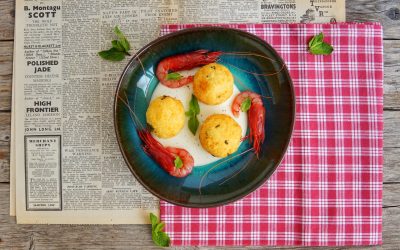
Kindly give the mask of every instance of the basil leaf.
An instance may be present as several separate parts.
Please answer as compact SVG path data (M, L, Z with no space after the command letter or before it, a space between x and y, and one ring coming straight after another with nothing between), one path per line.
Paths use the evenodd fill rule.
M165 223L163 222L159 222L161 223L157 224L154 231L157 232L158 232L162 231L165 225Z
M189 110L185 112L185 115L189 117L191 116L195 116L196 114L192 111L194 110Z
M152 238L154 243L159 246L164 247L168 247L170 244L170 239L168 235L164 232L160 232L152 234Z
M310 50L312 54L317 55L328 55L332 53L334 49L333 48L332 46L326 43L323 43L317 47L315 47L311 50Z
M246 112L250 109L251 105L251 99L248 97L242 102L241 107L240 106L242 112Z
M158 223L158 219L157 216L156 216L152 213L150 213L150 220L152 225L152 229L153 231Z
M150 220L152 224L152 239L155 244L162 247L166 247L170 245L170 239L168 235L164 232L162 230L164 229L165 223L163 222L157 222L159 221L157 217L152 213L150 213Z
M322 32L312 38L308 44L310 53L316 55L328 55L332 53L334 49L333 48L331 45L323 41L324 36Z
M122 33L118 27L119 26L115 26L114 31L114 32L117 36L119 39L119 41L122 46L125 50L127 53L130 49L130 45L124 34Z
M124 52L119 51L115 48L111 48L111 49L99 52L98 55L102 58L106 60L115 61L122 61L125 57L125 56Z
M174 161L174 163L175 167L179 169L182 168L183 164L182 159L178 156L177 155Z
M197 116L192 116L189 118L188 125L188 126L193 135L196 135L196 132L199 126L199 122L197 118Z
M200 114L200 109L197 99L193 94L191 100L189 103L189 107L192 112L196 115Z
M124 52L125 50L124 48L118 40L113 40L112 43L112 47L119 51Z
M176 72L172 72L172 73L167 74L166 79L169 80L178 80L182 78L183 76L180 74Z
M313 46L317 46L319 44L323 42L323 40L324 36L322 32L312 38L309 43L309 47L312 48Z
M102 58L106 60L115 61L121 61L125 58L125 54L126 55L130 56L129 52L130 48L130 45L128 41L123 34L119 29L117 25L114 29L114 31L118 38L118 40L114 40L110 43L113 45L111 49L99 52L98 55Z

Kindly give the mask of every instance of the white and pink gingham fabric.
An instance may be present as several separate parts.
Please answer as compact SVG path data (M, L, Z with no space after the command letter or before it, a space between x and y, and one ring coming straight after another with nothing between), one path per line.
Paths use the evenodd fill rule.
M194 209L177 206L164 202L160 204L161 219L166 223L166 231L170 236L174 246L190 245L221 246L272 245L336 246L343 245L373 245L382 243L382 230L383 100L383 55L382 28L380 24L372 24L339 23L337 24L239 24L217 25L245 30L258 36L273 46L286 62L295 87L296 99L296 117L295 128L290 146L283 161L276 171L264 185L241 200L225 206L206 209ZM334 46L334 52L328 56L311 55L307 50L308 40L319 32L323 32L328 42ZM202 25L164 25L161 34L165 34L182 29Z

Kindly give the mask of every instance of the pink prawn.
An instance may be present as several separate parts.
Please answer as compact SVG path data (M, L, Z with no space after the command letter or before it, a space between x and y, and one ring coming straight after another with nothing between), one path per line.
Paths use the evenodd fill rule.
M244 91L237 95L234 100L231 107L232 112L235 117L238 117L241 107L242 103L248 98L250 99L251 103L250 109L248 111L248 119L250 130L249 139L250 137L250 142L253 142L253 147L258 158L258 156L261 150L261 146L265 138L264 125L265 127L265 114L266 112L260 95L250 91Z
M148 130L138 130L138 134L140 138L143 142L143 147L144 151L156 161L166 172L172 176L181 178L186 176L191 173L194 165L194 159L187 150L179 148L169 147L165 147L160 143L157 140L156 141ZM179 168L175 166L174 161L178 156L182 159L183 165Z
M178 88L188 84L193 81L193 76L182 77L179 79L167 79L167 75L172 72L183 70L188 70L198 66L202 66L217 61L222 52L217 51L213 52L209 52L208 50L201 49L203 50L199 50L187 53L174 55L169 57L167 57L160 61L158 65L157 64L156 75L157 77L162 84L170 88Z

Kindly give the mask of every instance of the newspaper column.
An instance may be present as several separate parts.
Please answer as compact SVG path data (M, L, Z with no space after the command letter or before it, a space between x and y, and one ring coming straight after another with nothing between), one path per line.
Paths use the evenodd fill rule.
M61 55L62 38L61 33L61 1L53 1L51 5L26 4L23 8L25 25L24 34L25 39L23 44L24 70L24 80L23 90L25 95L24 102L24 119L25 169L26 210L62 210L62 189L61 176L62 172L61 155L62 132L61 134L62 94Z

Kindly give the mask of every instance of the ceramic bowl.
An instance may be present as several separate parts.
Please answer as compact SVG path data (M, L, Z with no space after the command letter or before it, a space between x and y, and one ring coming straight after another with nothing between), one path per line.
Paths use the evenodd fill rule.
M153 41L141 49L130 61L123 72L118 84L114 105L114 119L116 135L120 149L129 169L136 178L146 189L159 198L174 204L189 207L212 207L226 204L237 200L247 195L263 184L276 169L284 156L291 138L295 116L295 99L292 82L286 67L281 68L284 62L275 50L263 40L249 33L233 29L209 27L182 30L162 37ZM159 83L155 74L156 65L165 57L201 49L206 49L210 51L235 52L249 52L267 57L272 59L256 56L235 56L224 54L220 57L220 62L229 68L235 77L235 84L241 91L250 90L269 98L262 98L266 109L265 138L259 158L252 152L234 157L252 147L248 140L244 141L237 152L230 156L230 160L223 159L211 164L195 167L191 174L184 178L178 178L171 176L167 173L143 151L142 143L138 136L136 128L137 124L133 121L128 107L120 100L125 98L141 124L146 124L145 114L151 97L155 87ZM278 74L267 76L250 74L245 71L264 73L280 72Z

